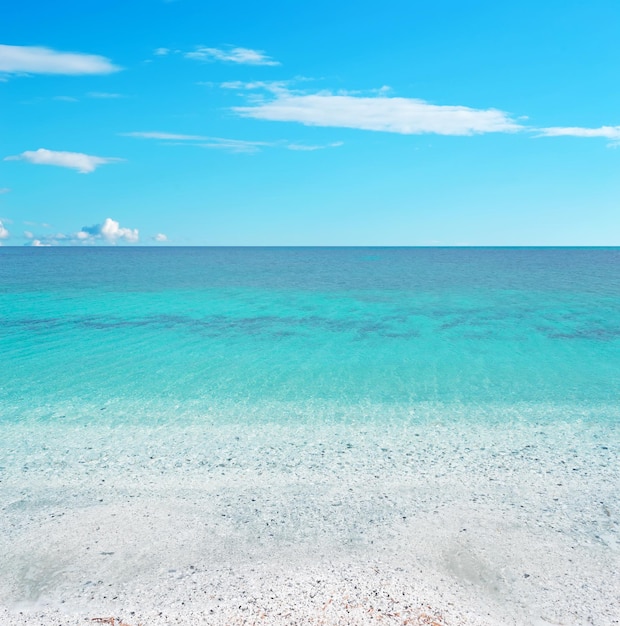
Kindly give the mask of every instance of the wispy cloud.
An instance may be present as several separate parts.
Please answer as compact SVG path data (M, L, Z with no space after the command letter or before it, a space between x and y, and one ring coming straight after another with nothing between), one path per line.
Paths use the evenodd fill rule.
M80 153L48 150L48 149L41 148L35 151L25 151L19 155L4 157L5 161L25 160L30 163L42 165L50 165L68 168L76 170L80 173L85 174L93 172L99 166L124 160L114 157L101 157Z
M9 238L10 234L8 230L5 227L2 221L0 219L0 240L7 239Z
M132 137L136 138L165 140L176 141L202 141L210 139L209 137L205 136L173 133L154 131L148 131L144 132L136 132L120 133L121 136Z
M289 81L228 81L219 84L220 88L242 92L260 92L246 95L246 105L231 108L238 116L263 120L300 123L309 126L335 127L387 132L407 135L428 134L462 136L492 133L506 133L525 132L540 137L561 137L604 138L610 141L609 146L615 147L620 146L620 126L582 127L552 127L538 128L524 123L527 117L521 116L516 118L504 111L494 108L481 109L458 105L436 105L420 99L391 96L391 88L386 86L373 90L360 91L350 90L310 92L291 88L294 83L311 79L299 77ZM337 143L318 146L289 144L285 147L291 150L310 150L341 145Z
M318 145L310 145L290 142L283 140L271 142L240 140L221 138L212 138L210 142L198 144L203 148L218 149L234 153L244 153L249 154L258 152L265 148L282 148L295 151L314 151L342 146L344 142L333 142L328 144Z
M220 88L240 91L261 90L269 91L274 93L286 91L291 82L292 81L253 81L249 82L239 81L228 81L220 84Z
M60 52L49 48L43 47L0 45L0 72L11 74L25 73L75 75L106 74L116 72L122 69L103 56L71 52Z
M620 126L604 126L597 128L575 127L551 127L539 129L540 136L562 136L585 137L600 137L610 139L620 139Z
M245 106L233 107L234 111L243 117L274 121L297 122L311 126L338 127L407 134L471 135L484 133L515 132L525 129L505 112L497 109L476 109L464 106L454 106L436 105L417 99L378 96L374 97L361 97L349 95L336 95L326 92L304 95L282 92L269 99L264 99Z
M610 145L615 146L620 144L620 126L603 126L598 128L576 127L550 127L538 129L538 136L545 137L562 137L560 136L587 138L604 138L610 140Z
M0 188L0 195L8 193L12 190L11 189L6 187L2 187L4 188Z
M199 144L201 147L211 149L219 149L234 153L254 153L258 152L265 147L272 147L277 144L273 142L269 142L242 140L213 137L208 142Z
M264 147L277 145L277 142L266 142L215 137L194 135L189 135L161 132L137 132L133 133L125 133L122 135L133 137L147 139L154 139L170 141L172 145L192 145L204 148L215 149L220 149L231 152L242 153L252 153L257 152Z
M167 242L168 240L168 236L162 233L158 233L153 237L151 238L155 241L160 243Z
M241 153L250 154L258 152L265 148L282 148L300 151L310 151L341 146L343 142L334 142L323 145L308 145L282 140L268 142L196 135L191 135L154 131L121 133L122 136L146 139L169 141L176 145L193 145L209 149L218 149L233 153Z
M123 94L104 92L88 92L86 97L97 99L121 99L128 97Z
M42 223L40 224L36 222L28 221L24 221L23 224L27 226L34 227L52 228L52 226L48 223Z
M287 149L295 151L314 151L329 148L333 148L340 147L345 144L342 142L332 142L332 143L320 145L316 145L296 144L292 143L287 145Z
M202 47L197 47L194 51L185 53L185 57L191 59L211 62L216 61L248 65L276 66L281 64L274 60L262 51L239 47L231 47L224 49L220 48Z
M164 56L168 55L171 51L169 48L161 47L160 48L156 48L153 52L154 56Z
M71 96L58 95L60 96L55 96L52 98L54 101L69 102L74 103L80 101L76 98Z

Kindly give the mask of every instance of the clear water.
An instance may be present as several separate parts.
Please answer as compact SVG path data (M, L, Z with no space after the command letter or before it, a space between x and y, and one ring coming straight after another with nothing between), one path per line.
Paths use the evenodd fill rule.
M0 465L4 503L0 553L5 555L0 600L9 606L71 598L78 609L87 596L84 579L104 577L120 599L145 598L163 563L174 572L201 560L210 563L209 581L225 568L241 572L251 562L321 563L320 553L352 566L380 558L414 581L424 563L424 580L437 576L437 587L454 591L432 599L450 606L471 602L471 615L498 614L500 623L609 623L618 606L620 531L620 249L166 248L0 248ZM96 558L84 556L94 533L107 531L101 542L115 543L120 524L128 540ZM136 534L135 519L154 509L167 512ZM152 557L140 538L156 543L167 537L166 557ZM134 554L133 568L104 559L113 554ZM96 596L97 608L109 609L107 596ZM170 531L185 540L170 540Z
M620 398L620 251L616 249L139 249L60 249L36 251L4 248L0 253L0 338L4 365L0 382L3 419L19 420L47 407L51 416L58 401L79 397L82 403L94 406L127 402L133 414L136 405L189 403L196 412L221 401L309 403L324 401L348 406L365 402L390 404L443 403L471 404L528 402L615 406ZM176 419L143 411L142 419ZM329 412L316 418L335 419Z

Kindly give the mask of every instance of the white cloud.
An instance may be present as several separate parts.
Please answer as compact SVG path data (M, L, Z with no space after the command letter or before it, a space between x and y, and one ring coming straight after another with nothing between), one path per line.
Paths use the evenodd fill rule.
M206 136L190 135L153 131L148 131L146 132L137 132L121 133L121 136L149 139L169 140L174 141L203 141L211 139Z
M107 218L101 226L101 236L107 241L112 243L122 239L131 243L137 242L139 238L139 233L138 229L122 228L117 221L111 219L111 218Z
M185 53L186 58L205 61L218 61L249 65L276 66L281 64L265 55L263 51L237 47L226 49L203 47L197 47L195 51L191 52Z
M30 243L25 245L29 245L32 247L49 247L53 244L47 243L45 243L38 239L32 239Z
M503 112L496 109L476 109L463 106L446 106L430 104L422 100L396 97L359 97L348 95L334 95L328 92L305 95L284 92L276 95L275 99L262 101L251 105L232 108L241 116L266 120L296 122L312 126L339 127L407 134L469 135L496 132L513 132L525 129Z
M102 224L98 224L90 227L83 227L79 232L75 234L75 238L81 241L85 242L91 239L100 239L113 245L119 241L124 241L128 243L136 243L139 238L139 233L138 229L125 228L120 226L119 222L107 217Z
M81 153L58 151L54 151L41 148L35 151L26 151L18 155L5 157L4 161L20 160L24 160L34 164L58 166L77 170L79 173L86 174L92 172L101 165L122 161L122 159L111 157L100 157Z
M68 75L109 74L120 70L121 68L112 64L110 60L102 56L88 54L68 52L60 52L43 47L0 45L0 72L11 73L61 74Z
M165 56L169 54L170 53L170 49L163 47L159 47L161 48L156 48L153 53L156 56Z
M5 188L0 188L0 195L8 193L11 191L9 188L3 187Z
M9 231L5 228L1 220L0 222L0 239L7 239L10 235Z
M539 129L540 136L563 136L586 137L601 137L611 139L620 139L620 126L603 126L599 128L569 127L551 127Z
M78 102L78 99L74 97L70 96L66 96L60 95L61 96L57 96L53 97L53 100L57 101L68 102Z
M34 239L34 234L30 231L26 231L26 229L23 233L24 237L28 239Z
M611 140L611 145L617 145L620 141L620 126L603 126L598 128L572 127L551 127L538 129L539 136L544 137L554 137L565 136L587 138L605 138Z
M167 242L168 240L168 236L162 233L157 233L153 238L154 241L159 242Z
M101 92L88 92L86 97L97 99L119 99L127 97L122 94L115 93Z

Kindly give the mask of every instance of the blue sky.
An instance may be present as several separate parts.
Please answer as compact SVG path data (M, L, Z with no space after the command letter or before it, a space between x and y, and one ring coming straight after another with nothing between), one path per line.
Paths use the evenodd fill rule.
M257 2L210 2L202 0L20 1L4 8L0 28L0 244L11 245L619 245L620 228L620 4L616 0L491 2L486 0Z

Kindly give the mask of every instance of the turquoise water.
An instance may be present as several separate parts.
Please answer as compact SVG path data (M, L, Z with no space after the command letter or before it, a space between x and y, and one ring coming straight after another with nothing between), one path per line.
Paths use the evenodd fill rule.
M371 624L367 599L391 588L385 610L419 624L418 615L443 615L442 625L614 624L620 609L620 249L120 248L0 248L0 622L8 624L80 624L97 615L120 615L133 624L245 623L241 608L257 623L269 614L272 624L290 624L282 615L297 615L299 623L322 623L329 605L333 623ZM360 615L351 618L349 598Z
M0 379L3 419L18 420L48 410L51 419L57 404L78 398L85 405L112 405L121 413L125 402L135 418L161 419L149 409L137 416L135 408L184 404L176 413L199 412L219 401L309 403L413 405L417 403L504 404L523 402L575 404L587 407L617 404L620 397L620 251L616 249L244 249L228 248L4 250L0 250L0 339L4 365ZM319 416L323 419L338 418L336 413Z

